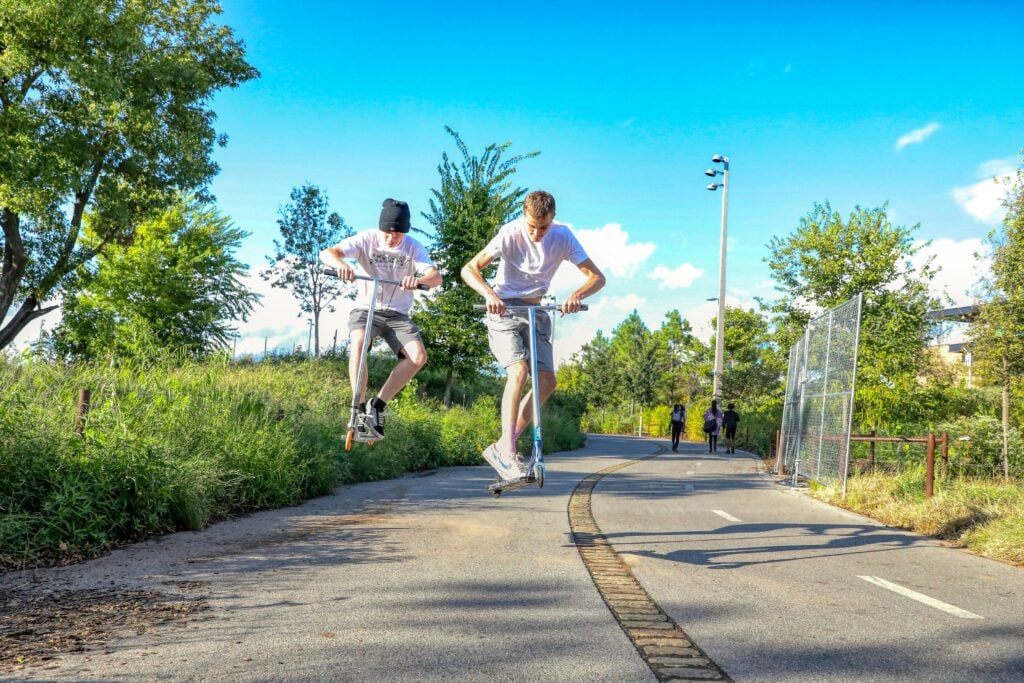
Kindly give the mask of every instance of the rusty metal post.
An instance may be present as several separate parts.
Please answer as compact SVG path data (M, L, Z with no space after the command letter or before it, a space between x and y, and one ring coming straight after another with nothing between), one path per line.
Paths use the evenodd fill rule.
M926 468L926 499L932 498L934 491L934 478L935 456L935 445L936 441L934 433L929 433L927 441Z
M76 410L75 430L79 435L84 437L85 419L90 407L91 393L91 389L81 389L79 393Z
M949 441L949 437L948 432L942 432L941 443L942 472L945 476L948 471Z
M869 464L870 472L874 474L875 466L875 441L871 440L869 443ZM873 437L876 436L876 430L872 429L868 434Z

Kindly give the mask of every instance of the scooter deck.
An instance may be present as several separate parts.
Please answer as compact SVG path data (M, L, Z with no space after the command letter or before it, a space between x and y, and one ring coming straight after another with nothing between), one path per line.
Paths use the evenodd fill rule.
M504 491L514 490L535 485L539 482L535 476L529 476L516 479L497 481L491 484L488 488L495 496L499 496Z

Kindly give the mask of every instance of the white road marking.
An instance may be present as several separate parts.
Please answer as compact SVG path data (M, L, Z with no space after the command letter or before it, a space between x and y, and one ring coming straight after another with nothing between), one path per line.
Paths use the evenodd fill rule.
M740 522L741 520L723 511L719 510L712 510L713 513L729 521L734 522Z
M858 578L879 586L914 600L964 619L983 619L984 617L975 614L899 585L874 576L862 576L858 575Z
M684 473L687 475L691 475L695 474L695 471L693 470L688 470Z

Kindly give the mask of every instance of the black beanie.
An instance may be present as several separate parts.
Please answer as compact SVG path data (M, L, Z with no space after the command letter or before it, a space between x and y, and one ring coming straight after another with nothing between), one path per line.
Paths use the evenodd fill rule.
M388 198L383 201L379 222L379 229L386 232L391 232L408 233L410 229L410 209L406 202Z

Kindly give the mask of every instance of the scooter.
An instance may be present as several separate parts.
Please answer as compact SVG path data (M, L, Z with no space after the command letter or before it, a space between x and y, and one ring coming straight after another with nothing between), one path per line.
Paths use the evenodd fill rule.
M358 366L356 384L353 388L350 416L345 439L345 450L350 451L354 441L373 445L378 438L370 434L365 422L367 416L359 411L359 394L367 375L367 362L369 349L373 340L372 333L378 286L382 284L401 286L401 281L357 275L354 279L368 281L373 283L369 298L370 300L364 332L364 338ZM322 266L322 273L337 277L337 269L329 266ZM428 286L420 284L416 289L423 290L429 290Z
M532 450L527 472L523 477L507 480L500 477L487 488L496 498L500 497L502 492L522 488L536 484L539 489L543 487L546 468L543 459L543 442L541 422L541 406L537 382L538 372L536 319L537 311L561 311L561 306L557 304L540 304L536 305L521 305L507 306L505 311L528 311L530 334L530 375L535 388L532 392L532 411L533 415ZM486 305L474 305L474 310L486 312ZM585 311L589 308L583 304L579 310Z

